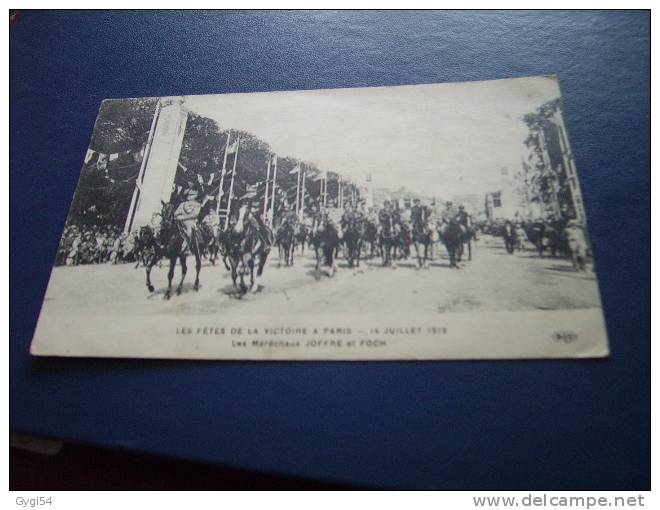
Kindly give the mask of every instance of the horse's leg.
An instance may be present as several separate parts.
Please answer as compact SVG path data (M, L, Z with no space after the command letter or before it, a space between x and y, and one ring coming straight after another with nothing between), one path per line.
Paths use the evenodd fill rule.
M181 278L175 294L180 295L182 292L182 287L187 271L187 266L186 255L184 251L179 257L181 268ZM195 257L199 257L198 253Z
M177 256L170 256L169 263L170 261L170 267L168 271L167 278L168 276L168 286L166 291L164 295L164 299L170 299L171 295L171 286L175 268L176 260Z
M417 263L418 269L421 269L422 267L422 261L420 253L419 244L419 242L418 241L414 241L414 245L417 259Z
M316 265L314 277L318 280L321 276L321 258L320 247L316 246L315 245L314 249L316 256Z
M150 280L150 273L153 266L153 264L149 264L146 268L146 284L149 291L149 292L153 292L154 288Z
M196 252L195 255L196 272L196 276L194 284L194 290L197 291L199 290L199 276L201 269L202 262L201 261L201 257L199 256L199 252Z
M258 289L258 284L256 284L256 281L254 271L254 255L250 260L248 266L250 274L250 282L249 289L252 293L256 293Z
M236 290L237 286L237 262L232 259L230 261L231 269L231 274L233 285L233 286Z
M337 269L335 259L337 255L339 246L338 245L333 248L330 248L328 256L328 263L330 267L330 276L334 276L335 273Z

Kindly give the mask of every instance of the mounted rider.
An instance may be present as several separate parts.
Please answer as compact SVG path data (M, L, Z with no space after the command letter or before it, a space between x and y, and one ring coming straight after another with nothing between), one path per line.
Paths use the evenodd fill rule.
M295 228L298 222L298 218L290 203L284 203L284 211L283 211L280 223L280 230L289 226Z
M413 235L430 235L431 233L430 221L432 212L430 207L421 204L421 200L418 198L414 198L410 216L413 229Z
M459 225L464 234L467 233L467 226L462 222L467 220L467 214L461 204L457 210L451 201L447 201L445 204L445 208L440 214L441 224L439 229L441 237L445 235L447 231L447 227L451 224Z
M383 237L390 237L392 236L395 223L395 215L389 200L385 200L383 203L383 208L380 209L378 213L378 220Z
M312 219L312 225L311 234L313 238L322 226L334 223L328 212L322 205L312 204L311 209L310 215Z
M342 216L340 222L341 227L344 233L352 226L355 227L360 228L365 218L362 212L355 207L350 203L347 202L344 206L344 211Z
M298 224L298 217L292 207L290 203L286 202L284 205L284 208L277 231L277 235L278 241L284 233L288 230L295 232Z
M271 230L264 222L263 218L259 212L261 208L260 201L256 200L254 194L248 192L239 199L239 215L235 223L232 228L232 233L241 235L250 227L257 233L258 239L265 249L269 249L273 244L273 235Z

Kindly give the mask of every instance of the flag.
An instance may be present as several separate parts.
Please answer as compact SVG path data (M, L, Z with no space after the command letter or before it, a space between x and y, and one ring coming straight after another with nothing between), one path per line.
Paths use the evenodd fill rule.
M91 149L88 149L83 163L88 164L96 152Z
M86 162L86 164L90 166L94 165L98 162L99 154L99 153L95 151L91 151L91 153L90 157Z
M239 143L240 138L239 138L227 147L227 154L231 154L236 153L238 149Z
M246 189L245 193L241 198L241 199L245 199L252 198L256 197L257 193L258 184L250 185L249 183L247 186L246 184Z
M119 158L119 153L113 153L109 155L109 161L113 161Z
M99 154L98 159L96 163L97 168L100 170L107 170L108 156L107 154Z
M145 151L146 145L147 144L143 144L138 150L132 151L132 155L135 162L141 162L143 159Z
M297 164L290 172L289 170L289 174L295 174L300 172L301 168L299 164Z
M314 181L318 181L325 177L326 173L327 172L320 172L314 176L312 180Z

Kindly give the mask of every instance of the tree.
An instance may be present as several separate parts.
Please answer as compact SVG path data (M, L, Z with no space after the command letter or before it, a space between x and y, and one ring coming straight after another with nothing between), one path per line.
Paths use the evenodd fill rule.
M135 99L106 100L101 105L90 143L90 149L106 156L113 153L120 154L118 158L108 163L105 169L99 168L96 157L83 166L70 211L67 223L76 224L100 224L122 228L125 220L140 164L133 156L146 143L155 112L157 98L139 98Z
M547 209L564 217L575 217L575 212L561 150L558 127L552 119L557 113L561 114L562 103L560 97L542 104L535 112L526 115L522 118L530 132L524 143L530 150L530 163L526 169L529 180L529 197L532 202L540 203Z

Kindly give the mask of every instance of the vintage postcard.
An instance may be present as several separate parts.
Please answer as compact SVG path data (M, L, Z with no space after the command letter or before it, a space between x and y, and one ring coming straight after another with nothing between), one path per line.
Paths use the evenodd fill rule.
M31 348L32 355L59 356L281 360L329 359L334 360L546 358L607 357L608 344L579 182L565 126L557 77L544 76L493 81L365 88L107 100L102 103L58 251Z

